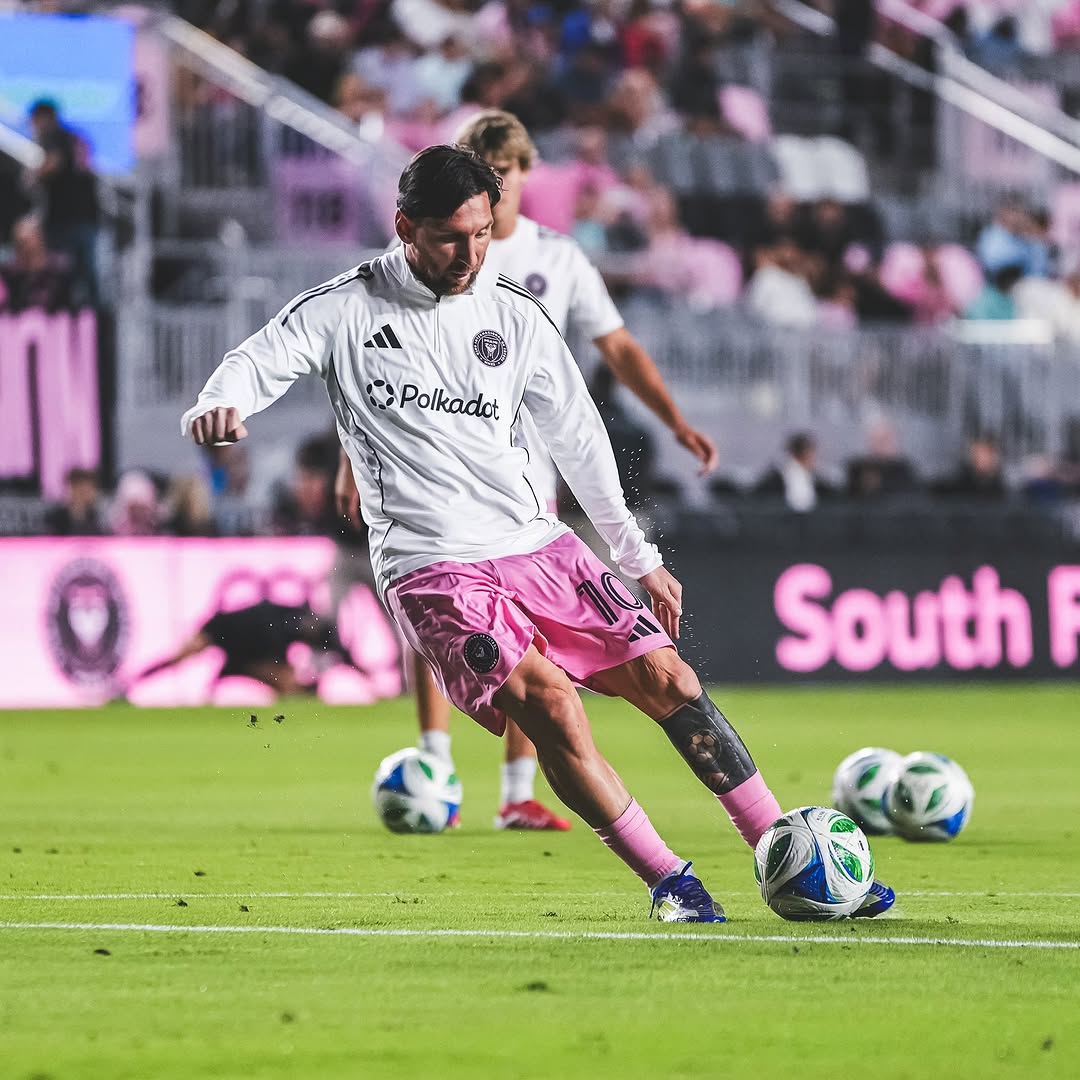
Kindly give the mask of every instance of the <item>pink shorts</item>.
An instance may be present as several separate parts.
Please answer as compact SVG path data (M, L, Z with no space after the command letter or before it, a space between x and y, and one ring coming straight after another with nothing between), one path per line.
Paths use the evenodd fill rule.
M446 698L497 736L504 732L506 717L490 703L532 644L577 683L593 690L591 676L656 649L674 645L655 617L576 535L568 532L536 552L469 564L445 561L412 572L397 580L387 592L388 606L410 645L427 659Z

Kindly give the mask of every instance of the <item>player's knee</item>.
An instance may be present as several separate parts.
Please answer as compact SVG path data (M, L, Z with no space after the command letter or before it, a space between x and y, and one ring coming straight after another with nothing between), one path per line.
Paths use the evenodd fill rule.
M674 649L667 648L648 654L652 661L648 667L650 684L648 688L650 695L656 703L656 710L662 714L670 712L695 699L701 694L702 688L694 671L678 654Z

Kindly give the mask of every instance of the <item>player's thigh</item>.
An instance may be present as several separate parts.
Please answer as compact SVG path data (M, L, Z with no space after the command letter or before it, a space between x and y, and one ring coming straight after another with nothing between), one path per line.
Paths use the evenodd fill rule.
M701 694L702 688L694 671L678 654L674 648L659 648L633 658L619 665L596 673L590 681L593 686L605 693L623 698L655 720L662 719Z
M549 660L532 644L491 701L493 706L515 722L542 754L547 749L559 749L585 753L591 751L592 739L587 716L576 689L564 671Z

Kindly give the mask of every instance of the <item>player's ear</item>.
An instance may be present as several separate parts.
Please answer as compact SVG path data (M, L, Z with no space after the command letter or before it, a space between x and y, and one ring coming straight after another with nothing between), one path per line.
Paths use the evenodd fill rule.
M395 216L395 231L400 240L405 244L411 245L415 243L416 227L416 223L404 214L401 210L397 210Z

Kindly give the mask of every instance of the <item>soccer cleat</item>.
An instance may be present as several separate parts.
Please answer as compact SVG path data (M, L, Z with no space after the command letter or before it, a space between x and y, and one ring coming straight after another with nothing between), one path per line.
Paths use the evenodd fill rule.
M691 870L692 863L687 862L682 870L668 875L651 891L653 900L650 918L655 914L659 921L672 922L726 922L726 917L721 906L715 902L697 877Z
M893 888L875 881L861 905L852 914L852 918L872 918L883 913L891 908L895 904L896 898Z
M541 831L568 831L571 827L571 822L558 816L535 799L525 801L505 804L494 820L495 829L511 829Z

